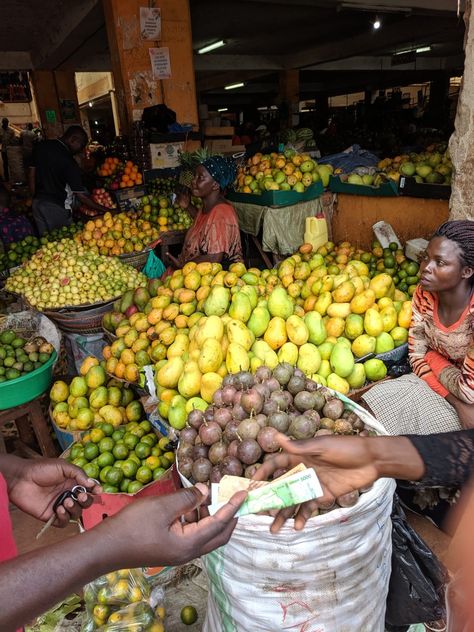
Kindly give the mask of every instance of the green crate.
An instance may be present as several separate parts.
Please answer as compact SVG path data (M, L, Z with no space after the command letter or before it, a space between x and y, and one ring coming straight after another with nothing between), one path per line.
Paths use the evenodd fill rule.
M54 364L57 358L57 354L54 350L50 358L44 365L33 371L16 379L7 381L0 383L0 410L4 410L18 406L29 402L43 394L51 385Z
M329 186L330 191L350 195L360 195L374 197L392 197L399 196L397 184L393 181L389 181L377 186L361 185L344 182L337 176L331 176Z
M226 196L229 201L272 207L278 207L291 206L303 202L309 201L318 198L323 194L324 190L322 183L318 181L307 188L302 194L295 191L266 191L259 195L231 191Z

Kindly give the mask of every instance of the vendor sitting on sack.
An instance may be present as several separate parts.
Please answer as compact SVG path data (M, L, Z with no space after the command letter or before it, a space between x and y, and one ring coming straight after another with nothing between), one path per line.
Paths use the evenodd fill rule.
M218 156L214 156L207 159L196 168L192 184L191 192L193 196L201 198L204 206L198 210L191 202L191 195L189 191L178 196L178 203L194 217L194 222L186 234L181 254L178 258L168 255L171 264L177 268L183 267L185 263L192 261L196 262L207 261L221 263L225 269L231 263L242 261L242 251L238 221L236 213L233 207L224 197L225 190L234 182L236 174L236 167L232 160Z

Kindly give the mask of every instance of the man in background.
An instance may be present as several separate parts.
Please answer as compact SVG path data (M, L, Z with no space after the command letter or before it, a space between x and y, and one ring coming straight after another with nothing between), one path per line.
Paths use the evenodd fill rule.
M15 143L15 134L13 129L9 125L9 118L3 118L1 124L0 137L1 151L3 166L3 170L4 180L7 181L9 180L9 170L7 148Z
M33 129L33 123L28 123L26 128L20 134L20 143L22 147L23 159L24 168L26 169L31 166L33 147L38 138Z

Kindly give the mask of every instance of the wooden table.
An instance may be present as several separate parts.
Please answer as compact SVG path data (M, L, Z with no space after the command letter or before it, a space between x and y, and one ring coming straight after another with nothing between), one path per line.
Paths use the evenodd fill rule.
M9 422L15 422L17 427L20 439L19 444L20 450L28 456L41 456L33 449L35 437L42 455L48 457L57 457L57 452L50 434L50 428L46 419L43 413L39 399L36 399L32 401L4 411L0 411L0 427Z

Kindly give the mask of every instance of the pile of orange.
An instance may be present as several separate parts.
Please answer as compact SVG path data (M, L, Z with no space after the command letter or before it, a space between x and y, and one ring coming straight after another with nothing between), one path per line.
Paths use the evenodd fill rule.
M126 161L119 185L121 189L122 188L133 187L133 186L142 184L143 180L142 175L139 171L137 166L131 161Z
M116 157L107 157L102 165L98 168L97 172L99 176L106 177L115 174L121 165L120 160Z

